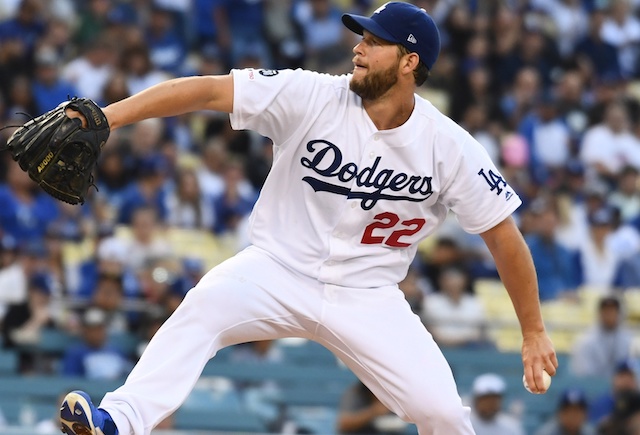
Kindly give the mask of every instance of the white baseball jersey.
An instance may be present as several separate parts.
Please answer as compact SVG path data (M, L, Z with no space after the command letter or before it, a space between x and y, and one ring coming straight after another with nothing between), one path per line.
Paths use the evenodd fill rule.
M329 284L350 287L377 287L401 282L416 252L418 242L434 232L451 209L464 229L471 233L480 233L490 229L510 215L522 202L499 173L482 146L466 131L437 110L431 103L416 95L414 109L409 119L400 127L379 132L364 109L360 97L349 90L350 75L334 76L301 70L246 70L232 70L234 81L234 107L230 118L233 129L250 129L270 138L274 143L274 159L273 166L250 218L250 239L253 244L269 252L291 268Z

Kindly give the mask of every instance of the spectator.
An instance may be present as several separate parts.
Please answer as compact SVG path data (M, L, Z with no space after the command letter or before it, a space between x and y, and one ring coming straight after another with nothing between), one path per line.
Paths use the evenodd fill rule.
M579 248L579 264L581 271L583 285L603 293L610 292L615 280L615 275L620 263L619 253L614 251L610 242L610 237L614 229L615 221L615 217L613 211L609 208L602 208L588 214L589 231L588 236L580 242Z
M0 267L0 324L10 305L24 303L27 298L27 282L22 265L22 255L19 255L18 244L14 237L9 235L5 235L0 238L0 253L2 260Z
M82 241L90 224L87 220L91 220L90 211L89 207L79 207L66 203L59 203L59 213L56 219L49 224L47 230L48 235L54 234L58 237L64 240L78 242Z
M124 199L125 193L130 185L132 176L130 168L127 167L125 153L123 149L115 144L109 144L101 154L100 161L97 171L97 179L96 183L98 188L97 196L104 199L109 205L112 210L121 210Z
M554 26L554 32L558 47L558 51L562 57L567 58L572 55L576 44L586 33L588 21L588 15L581 0L533 0L529 3L535 8L538 8L546 13L553 22Z
M351 35L347 32L341 21L342 12L331 0L304 0L295 3L293 12L294 18L302 30L305 53L305 67L321 71L329 71L336 68L341 68L351 69L345 65L345 60L350 58L349 54L352 43Z
M38 108L34 96L30 80L27 76L17 75L11 80L11 86L8 95L8 105L7 112L13 116L14 115L28 116L30 114L37 114ZM23 118L20 123L25 121Z
M214 230L215 234L234 233L238 224L244 216L250 213L255 202L256 198L255 192L251 191L249 195L242 189L247 181L244 174L244 169L242 163L238 161L232 161L227 163L224 173L224 179L225 189L223 193L214 198L215 219Z
M586 395L581 389L575 388L570 388L563 391L558 404L556 415L535 432L535 435L596 435L595 429L588 423L587 418L588 401Z
M126 98L130 95L128 88L126 75L121 71L114 71L104 85L102 89L102 93L97 101L98 101L105 105L108 105Z
M216 26L216 20L215 16L217 0L193 0L194 34L195 44L201 51L205 51L215 49L218 43L218 30Z
M476 435L524 435L524 431L521 424L517 419L503 411L502 412L503 399L506 389L506 383L502 377L493 373L485 373L475 378L472 388L473 401L471 409L471 421Z
M542 88L541 76L539 70L532 67L528 67L518 70L514 78L514 83L509 92L505 93L500 102L500 108L509 128L515 128L526 114L533 108L535 103Z
M486 111L485 116L495 117L499 115L498 107L498 102L495 94L491 88L491 83L492 77L491 72L484 64L476 64L468 67L469 69L455 86L451 94L451 101L450 116L457 121L462 120L470 107L478 105Z
M614 414L616 398L622 394L629 392L636 392L640 391L640 387L631 361L624 360L617 365L611 381L611 390L595 398L591 403L589 409L589 419L592 423L597 425L603 422L608 417Z
M598 430L599 435L638 435L640 427L640 393L636 391L627 391L619 394L616 399L614 412L599 425Z
M141 293L144 299L144 305L155 310L159 310L168 315L174 312L182 301L188 290L184 288L184 281L182 277L179 263L172 258L159 258L149 257L143 265L137 268L137 272L140 282Z
M264 30L265 36L269 44L275 69L288 68L294 68L302 66L304 55L304 48L302 42L302 31L296 23L292 11L295 0L281 0L277 1L265 1L265 15Z
M125 376L132 369L132 364L118 350L107 343L107 317L103 310L96 308L89 308L82 317L81 343L68 348L63 357L61 368L61 375L83 377L89 379L119 379Z
M0 186L0 226L4 233L13 236L20 244L32 240L42 240L45 236L48 225L55 220L58 215L58 205L54 199L42 191L29 177L27 173L21 170L17 163L12 162L9 166L7 177L7 184Z
M553 90L557 98L557 103L561 118L568 128L571 135L571 161L574 160L578 147L578 143L588 125L589 120L588 113L593 102L589 98L589 89L587 85L585 74L581 71L577 69L568 69L563 72Z
M230 65L237 65L240 60L249 54L258 58L260 67L270 67L270 62L268 48L263 34L264 12L264 0L218 0L214 10L215 26L217 30L218 45L229 54Z
M578 338L571 353L570 366L571 372L577 376L585 376L610 377L614 374L616 367L620 362L628 359L633 334L624 326L622 309L620 301L614 296L605 296L599 300L597 322L593 327Z
M425 295L428 291L425 287L424 283L422 283L420 274L417 268L414 266L409 268L406 277L398 285L400 289L403 293L413 312L419 315L423 308L423 303Z
M158 154L154 154L141 160L138 167L139 171L137 180L129 185L118 197L121 202L120 206L117 210L119 223L127 224L131 224L135 210L141 207L146 207L154 210L159 219L164 220L167 212L166 207L166 195L167 175L169 175L170 168L167 159Z
M62 69L61 76L75 87L78 91L79 95L92 99L103 104L102 98L105 86L110 79L115 61L114 56L114 51L115 47L103 37L93 41L85 41L85 46L82 55L74 59L70 62Z
M5 348L14 348L24 346L26 350L31 345L39 343L42 328L53 325L50 305L52 286L50 279L46 274L37 274L30 278L27 287L28 294L25 302L10 305L2 323L2 333ZM23 349L18 351L19 358L18 371L23 374L33 373L38 369L34 353Z
M60 103L78 95L76 88L70 83L64 79L60 78L59 72L60 66L60 61L57 55L51 47L41 47L36 54L35 58L36 62L36 76L33 85L33 93L37 108L36 114L41 114L56 107Z
M79 22L75 32L74 40L80 44L95 40L104 32L108 24L109 19L109 15L112 11L113 6L109 0L89 0L82 9Z
M0 23L0 45L4 54L16 70L21 73L26 73L29 66L29 59L33 54L39 38L43 35L45 28L42 18L42 6L38 0L21 0L17 12L16 16Z
M477 345L484 339L483 334L486 318L483 307L475 295L465 293L468 287L468 277L461 269L449 268L443 271L439 279L439 292L432 293L425 296L421 318L438 344L444 347L455 347Z
M612 232L608 237L606 241L612 252L615 252L618 260L618 268L620 263L632 257L640 252L640 233L635 227L622 221L620 210L617 208L611 207L611 212L613 216Z
M394 416L363 383L359 382L346 390L343 394L339 405L338 412L337 430L339 434L383 434L402 433L405 428L405 424L398 418ZM385 427L389 421L395 425L395 430Z
M618 59L618 53L615 46L603 40L601 34L602 26L605 20L606 16L605 12L601 10L595 10L591 12L589 27L589 33L576 47L576 53L580 62L587 62L588 68L593 71L596 80L600 81L604 78L621 78L622 76Z
M437 288L439 284L439 276L445 270L450 267L464 267L466 258L466 253L462 248L460 243L457 239L455 234L453 235L443 234L441 230L440 236L435 242L435 244L430 251L425 253L425 274L431 288Z
M576 254L571 252L558 242L556 236L559 220L557 208L540 198L531 204L530 211L533 217L533 233L526 236L526 241L532 255L535 267L538 272L538 283L540 298L542 302L557 299L568 293L574 291L578 283L578 279L576 267Z
M606 107L604 122L588 129L585 134L581 145L580 158L586 165L600 175L608 179L614 179L625 165L630 165L640 170L640 140L631 133L629 116L626 106L619 102L613 102ZM601 145L604 143L609 144L605 147Z
M124 241L112 236L112 231L105 234L99 234L99 239L96 243L97 245L95 256L82 263L79 267L79 277L77 286L70 286L69 291L70 294L84 300L91 300L97 287L100 276L118 277L122 277L123 291L124 295L128 298L133 298L139 296L139 285L135 277L135 271L132 266L128 263L128 246Z
M125 48L121 55L121 68L127 77L127 82L128 92L132 95L161 82L168 79L169 75L166 73L154 68L150 56L149 49L144 45L134 45Z
M602 25L601 32L601 36L604 41L616 47L618 51L618 60L624 77L633 77L637 71L638 49L638 44L640 41L640 22L631 11L630 0L611 0L609 6L608 15Z
M133 212L131 231L131 238L125 241L127 255L126 260L127 264L135 270L155 259L171 257L173 254L172 248L160 233L160 229L157 215L154 209L149 207L140 207Z
M549 183L549 178L557 179L561 168L567 163L571 153L571 137L569 128L560 117L557 98L550 92L545 92L541 97L539 102L534 111L525 116L519 127L519 131L527 140L530 150L532 171L535 181L541 184Z
M32 241L18 247L18 255L13 257L14 261L4 268L0 270L0 321L5 314L8 305L15 304L20 305L28 302L29 295L28 290L31 279L38 275L47 275L50 280L49 272L46 267L48 259L48 253L44 244L40 241ZM6 239L3 241L10 250L13 242Z
M202 164L196 171L200 187L202 191L206 196L215 197L221 196L225 190L225 184L224 175L230 156L224 140L220 137L216 136L207 141L202 152ZM250 197L253 193L253 189L251 185L248 181L243 179L238 186L241 196Z
M123 280L121 275L116 275L100 274L92 298L91 305L99 309L103 310L107 318L106 323L107 332L110 334L127 332L129 328L128 320L123 308L124 299Z
M147 31L146 40L149 50L150 59L154 67L175 76L181 75L183 71L183 66L186 56L186 50L185 43L182 39L180 34L175 30L174 22L171 10L155 5L152 9Z
M168 208L167 222L169 225L181 228L200 229L211 230L214 226L214 211L211 198L207 196L201 191L196 174L193 170L182 169L178 172L177 177L175 190L167 197L167 210Z
M626 166L621 169L618 175L616 184L617 188L609 197L609 203L620 210L620 215L622 222L628 223L632 221L636 218L640 217L640 192L638 189L639 173L638 169L632 166Z
M500 147L498 142L497 133L500 127L496 127L496 122L489 121L488 116L490 108L483 104L478 103L474 103L467 107L463 114L461 123L464 127L485 149L488 153L493 162L500 162Z

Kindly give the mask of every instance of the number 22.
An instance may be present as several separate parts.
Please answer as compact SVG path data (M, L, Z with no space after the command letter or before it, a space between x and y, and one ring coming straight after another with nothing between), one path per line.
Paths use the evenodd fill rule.
M366 244L385 244L394 247L408 247L411 243L401 242L400 237L410 236L418 232L425 224L427 220L420 218L405 220L401 222L399 216L390 212L383 212L374 216L375 221L367 226L362 237L361 243ZM374 235L374 230L381 229L387 229L395 227L399 223L406 228L394 230L386 239L380 235Z

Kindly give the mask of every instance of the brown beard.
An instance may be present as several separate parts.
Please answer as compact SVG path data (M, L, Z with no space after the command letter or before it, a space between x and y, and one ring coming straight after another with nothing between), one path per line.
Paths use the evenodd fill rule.
M397 70L399 65L399 61L387 69L381 71L369 72L361 79L357 79L352 78L350 82L350 90L357 94L364 100L374 100L379 98L383 95L397 83Z

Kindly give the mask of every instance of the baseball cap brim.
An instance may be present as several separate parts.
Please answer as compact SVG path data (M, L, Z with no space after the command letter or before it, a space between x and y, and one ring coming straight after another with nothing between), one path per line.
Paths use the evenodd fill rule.
M393 35L388 32L371 18L352 14L342 14L342 22L348 29L357 34L362 35L364 30L365 30L380 38L393 43L399 43Z

